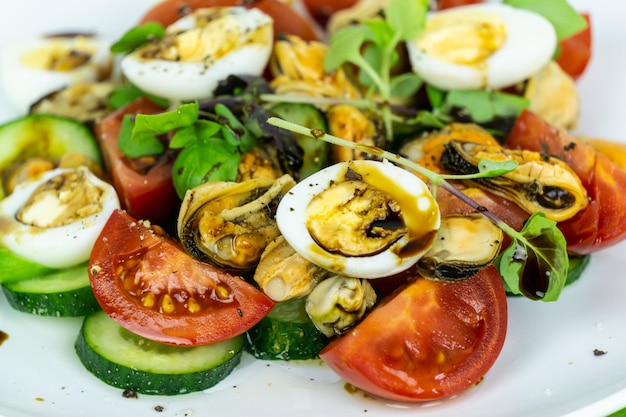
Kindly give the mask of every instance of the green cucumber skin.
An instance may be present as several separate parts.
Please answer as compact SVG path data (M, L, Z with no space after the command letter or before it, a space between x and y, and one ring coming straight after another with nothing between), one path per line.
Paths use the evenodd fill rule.
M268 315L246 333L247 339L246 350L256 358L266 360L299 360L316 359L322 349L330 340L316 328L307 315L304 308L304 299L293 299L288 301L277 303Z
M317 330L312 323L310 324L282 322L271 318L265 317L255 326L247 332L247 343L246 348L255 358L266 360L301 360L316 359L322 348L328 343L329 339Z
M0 283L4 283L15 282L40 276L55 271L53 269L31 261L21 257L13 253L4 247L0 247Z
M36 294L11 291L9 283L1 286L10 306L16 310L27 313L39 316L60 317L77 317L84 316L101 308L92 291L90 286L85 287L74 290L63 292L47 294Z
M55 270L27 280L3 283L2 288L10 305L16 310L40 316L71 317L82 316L101 309L92 291L87 270L87 263L61 270Z
M205 390L214 386L228 376L240 363L243 352L244 339L241 335L237 341L228 341L229 345L236 348L224 359L223 352L217 353L223 361L218 364L212 363L210 358L212 346L184 347L178 347L160 344L135 335L124 329L105 314L102 310L86 317L75 343L75 350L81 362L88 371L108 385L125 390L131 390L140 394L170 396L190 393ZM156 370L146 371L130 364L124 364L126 351L122 349L116 356L114 361L98 353L99 343L114 344L120 340L91 340L94 336L89 334L90 321L99 321L98 325L113 326L117 328L107 330L107 335L117 330L121 338L135 340L137 347L133 355L142 354L151 355L151 349L186 349L204 349L208 352L205 369L187 372L184 368L185 363L181 361L181 373L160 373ZM146 352L136 352L142 350Z

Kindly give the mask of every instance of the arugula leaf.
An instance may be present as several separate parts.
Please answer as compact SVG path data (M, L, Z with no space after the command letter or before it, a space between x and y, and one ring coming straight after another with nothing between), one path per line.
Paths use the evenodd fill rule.
M561 41L583 30L587 27L587 21L569 4L567 0L503 0L504 3L514 7L531 11L541 15L551 22L555 29L558 41Z
M179 197L183 199L186 191L204 183L212 181L235 181L237 176L237 169L242 157L236 147L228 143L222 138L214 136L206 137L200 134L191 135L195 140L188 141L175 160L172 170L172 177L174 186Z
M496 265L508 288L514 294L521 294L532 300L551 301L557 300L566 282L569 263L565 238L556 226L556 222L547 219L543 213L537 211L527 221L518 236L512 236L513 240L510 246L502 252Z
M180 106L174 110L153 115L139 114L134 117L125 117L122 125L122 129L118 138L118 145L124 154L130 158L135 158L148 155L160 154L164 151L165 147L157 137L161 135L175 130L179 128L187 127L193 125L198 119L198 103L188 103ZM129 134L129 126L133 126L132 127Z
M133 135L133 133L136 122L135 115L128 114L124 116L118 137L118 146L125 155L130 158L136 158L149 155L156 155L160 154L164 151L165 147L155 136L139 138Z
M108 98L108 105L114 109L118 109L140 97L146 96L155 103L165 108L169 105L169 102L165 99L153 95L145 92L133 84L127 83L120 86L115 87Z
M426 16L429 4L428 0L391 0L386 10L386 20L396 33L397 39L399 41L411 40L417 37L422 31L426 21Z
M153 39L159 39L163 37L165 33L165 29L161 24L154 22L150 22L134 27L129 30L118 40L110 46L110 51L115 54L120 53L128 53L133 51L142 45Z
M413 96L419 89L423 84L423 80L417 74L410 72L412 73L405 73L395 76L391 78L391 96L398 98L408 98Z
M238 149L242 152L246 152L252 150L257 144L256 138L248 128L225 106L221 104L217 104L215 107L215 114L224 119L224 123L222 123L221 130L223 138L230 144Z
M221 125L212 121L204 120L198 120L193 125L177 130L170 142L169 147L172 149L181 149L188 145L193 145L194 141L199 137L210 137L217 136L221 129Z
M528 99L514 95L495 91L477 90L451 90L445 96L444 102L442 106L445 113L456 107L466 109L474 122L481 123L491 121L497 116L505 118L508 117L516 117L523 110L529 107L530 103Z
M373 40L374 36L368 26L360 25L358 26L349 26L342 29L335 33L330 39L329 48L324 58L324 70L329 73L335 70L344 64L349 62L358 65L364 62L361 53L361 45L367 40Z

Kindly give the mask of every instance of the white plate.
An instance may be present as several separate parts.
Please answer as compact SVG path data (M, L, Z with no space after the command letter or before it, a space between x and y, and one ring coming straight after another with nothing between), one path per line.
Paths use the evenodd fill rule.
M558 303L546 304L520 299L511 299L509 332L502 354L481 383L454 399L412 406L394 404L347 392L342 382L320 364L305 366L260 362L248 358L237 371L211 392L171 397L154 397L142 395L137 399L124 399L120 390L105 385L86 371L75 356L73 346L81 320L36 317L14 311L8 306L4 297L0 297L0 329L10 336L0 347L0 414L8 417L61 416L224 416L318 416L322 415L397 416L407 415L508 417L519 416L604 416L626 405L626 279L623 275L625 243L593 256L591 265L580 281L566 289ZM622 23L626 13L626 3L613 0L572 0L575 7L592 12L595 50L593 60L579 86L583 108L579 131L584 134L626 141L626 58L622 52L626 29ZM0 14L0 45L49 30L96 29L114 38L130 26L152 0L112 0L95 2L76 0L20 0ZM0 101L0 122L16 115L5 101ZM594 349L606 351L604 356L593 356ZM154 411L157 406L163 406L163 412Z

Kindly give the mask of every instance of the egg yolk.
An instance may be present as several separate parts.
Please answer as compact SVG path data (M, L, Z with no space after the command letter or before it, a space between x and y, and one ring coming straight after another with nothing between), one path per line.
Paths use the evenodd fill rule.
M141 55L144 59L159 59L182 62L204 63L208 64L221 58L241 46L249 46L256 43L267 44L272 37L272 25L268 23L260 26L254 30L250 30L242 25L240 21L241 17L230 12L230 8L208 8L195 11L195 27L188 30L173 30L158 42L149 44L142 50Z
M503 46L507 36L506 25L502 17L494 13L478 12L463 12L453 12L441 13L429 19L424 30L415 43L427 54L442 61L463 65L478 65Z
M64 72L71 71L89 62L96 51L96 46L85 37L81 36L73 38L54 38L44 46L25 54L20 58L24 66L36 69Z

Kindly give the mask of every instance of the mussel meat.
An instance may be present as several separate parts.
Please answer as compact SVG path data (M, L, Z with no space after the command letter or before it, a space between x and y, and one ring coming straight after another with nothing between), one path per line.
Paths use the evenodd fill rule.
M579 178L569 166L557 158L534 151L508 149L498 146L486 146L464 141L451 140L446 146L441 158L441 164L448 171L454 174L473 174L479 172L478 165L481 160L497 161L514 160L518 163L518 167L512 171L500 176L468 180L471 185L477 186L509 199L531 214L540 210L548 218L558 222L571 218L588 204L588 195Z
M472 277L479 271L493 262L499 253L503 237L503 231L481 214L474 214L462 215L454 214L442 217L441 224L436 240L430 250L416 263L419 273L426 278L439 281L458 281Z
M319 282L330 273L303 257L292 248L281 234L276 239L269 243L263 252L254 274L254 280L267 296L278 302L301 297L307 296Z
M180 240L186 251L196 258L233 271L246 271L257 265L263 251L269 242L276 238L280 233L275 221L275 213L277 205L284 194L296 184L290 175L284 175L277 179L265 178L256 178L241 182L214 182L206 183L188 191L183 200L179 214L177 227Z

